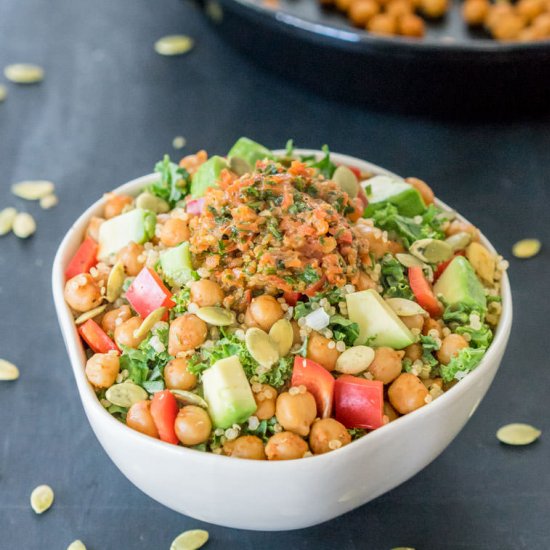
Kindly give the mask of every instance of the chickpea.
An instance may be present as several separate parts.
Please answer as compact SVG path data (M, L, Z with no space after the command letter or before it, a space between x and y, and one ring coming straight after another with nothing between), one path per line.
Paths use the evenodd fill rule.
M443 390L443 382L442 378L438 378L432 379L428 378L430 379L425 379L421 381L428 390L429 391L436 386L440 388L439 389Z
M404 349L405 354L403 358L409 359L413 362L422 358L423 353L423 349L421 344L417 343L413 343Z
M388 402L384 401L383 407L383 411L384 415L388 418L388 423L393 421L400 417L399 416L399 415L392 405Z
M266 456L262 440L256 436L250 435L246 435L236 438L235 440L227 441L223 446L223 450L226 455L238 458L257 460L266 460Z
M204 150L200 150L195 154L186 156L179 161L179 166L185 168L190 175L193 175L198 169L208 158L207 152Z
M526 42L544 39L544 33L543 33L533 25L525 28L519 33L518 38L519 41Z
M507 41L517 39L521 31L525 26L525 21L522 17L514 13L502 16L495 22L491 28L492 36L498 40Z
M85 369L85 373L88 380L91 384L97 388L108 388L113 385L120 370L119 356L114 353L105 354L97 353L88 359Z
M180 352L189 351L201 345L206 339L208 332L206 323L193 314L185 314L177 318L170 324L169 333L169 354L173 356Z
M352 0L335 0L335 2L337 9L341 11L346 12L350 9L352 2Z
M424 15L430 18L439 18L443 16L446 12L448 8L448 0L421 0L420 4L420 8Z
M357 280L355 284L357 290L359 291L371 289L376 289L377 285L372 279L372 278L362 271L360 271Z
M247 310L247 314L249 318L254 324L248 326L257 326L263 330L268 332L273 324L284 316L284 313L280 304L273 296L267 295L263 295L253 298Z
M133 203L133 197L126 195L120 195L113 193L107 193L105 196L106 201L104 207L104 218L109 219L119 215L123 212L124 208Z
M411 13L408 13L401 16L398 20L398 33L404 36L415 37L420 37L424 36L425 32L425 24L423 19L415 14Z
M309 444L311 449L314 454L322 454L336 449L351 443L351 436L343 424L332 418L325 418L314 422L309 438Z
M401 321L410 329L416 329L421 331L424 325L425 317L420 314L415 315L400 317Z
M72 278L66 282L64 290L64 297L66 301L73 310L80 312L86 312L100 305L103 299L99 286L89 273L82 273Z
M362 27L364 27L370 19L380 11L380 5L374 0L353 0L349 9L348 15L353 24Z
M145 400L133 404L127 412L126 423L129 427L139 432L154 438L159 438L159 434L150 412L151 401Z
M131 242L118 252L116 257L123 265L127 275L133 277L138 275L145 265L145 259L143 254L144 248L143 246L134 242Z
M422 180L414 177L410 177L406 178L406 182L413 186L420 194L425 204L429 205L434 203L434 192L428 184Z
M176 358L169 361L164 368L164 378L165 384L168 389L176 389L189 391L195 388L197 384L197 379L196 375L188 371L187 366L187 359L183 358Z
M449 225L445 232L447 237L461 232L465 232L470 234L473 241L479 241L479 231L472 225L468 223L457 220L452 220Z
M192 446L203 443L208 440L212 429L212 424L209 415L203 408L193 405L187 405L180 409L175 421L174 428L177 436L179 440L183 445Z
M463 3L462 10L463 17L469 26L479 26L484 23L490 9L490 4L488 0L467 0Z
M329 371L333 371L335 368L337 360L340 355L340 353L335 347L331 348L328 347L331 340L323 336L314 330L310 335L308 341L306 354L307 358L312 360L319 364Z
M545 10L544 2L541 0L519 0L516 5L516 10L519 15L525 18L526 21L531 21L544 12Z
M307 436L310 430L310 427L317 415L316 401L312 394L307 391L297 393L283 392L277 397L275 414L278 422L282 425L284 429L298 434L302 436ZM298 388L291 388L291 390L298 390Z
M161 226L159 236L160 241L167 247L173 247L185 241L188 241L190 236L189 230L186 222L179 218L170 218Z
M388 347L380 347L375 350L375 355L374 359L367 369L373 376L375 380L381 381L385 384L389 384L400 375L402 369L402 365L401 361L405 353L404 351L397 351Z
M451 361L452 357L456 355L459 351L461 349L469 347L468 343L461 335L457 334L450 334L442 340L441 347L436 353L438 360L442 363L446 365Z
M374 34L385 35L393 35L397 33L397 22L395 17L389 14L385 13L381 13L376 15L375 15L368 21L367 26L367 30Z
M425 405L426 403L426 397L430 394L419 378L412 374L408 373L402 373L390 386L388 392L389 401L394 408L401 414L407 414Z
M138 338L135 337L134 332L142 325L142 319L138 316L134 316L115 327L114 335L115 341L119 347L124 346L136 349L143 340L144 340L145 336Z
M219 284L213 281L206 279L201 279L192 283L190 289L190 300L200 307L217 306L221 305L225 297L225 295Z
M535 18L533 21L533 26L541 38L550 38L550 13L543 13ZM548 9L550 12L550 5Z
M510 3L506 2L501 2L491 5L485 21L486 27L490 30L492 30L493 26L499 21L501 17L509 15L514 13L514 8ZM464 223L463 221L458 223Z
M411 14L413 10L412 4L407 0L390 0L386 6L386 12L391 15L399 19L401 17L405 15Z
M119 308L113 309L107 312L103 317L101 323L102 328L107 334L112 336L118 326L132 317L132 313L130 307L126 305L124 305Z
M285 431L273 435L268 441L266 445L265 450L268 460L289 460L303 458L304 454L308 451L308 444L299 436L292 432Z
M256 402L257 408L255 415L259 420L266 420L271 418L275 415L277 392L274 387L264 384L262 384L258 391L254 391L254 398Z
M90 237L97 242L99 241L99 230L101 226L105 220L104 218L94 216L91 219L86 230L86 236Z
M433 330L437 331L438 335L437 335L440 339L442 336L442 328L441 324L437 321L431 318L425 318L424 324L422 330L422 334L427 336L429 332Z

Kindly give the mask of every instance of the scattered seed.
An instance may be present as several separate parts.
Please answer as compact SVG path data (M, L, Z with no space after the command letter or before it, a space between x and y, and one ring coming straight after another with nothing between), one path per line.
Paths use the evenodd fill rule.
M192 392L184 390L174 389L170 389L171 393L175 396L177 400L187 405L194 405L199 406L206 409L208 406L206 401L198 395Z
M35 513L41 514L49 509L53 503L54 499L54 493L51 487L47 485L40 485L33 490L31 494L30 500L31 506Z
M36 230L36 223L33 217L29 213L23 212L16 215L13 221L13 225L12 229L15 235L21 239L25 239L32 235Z
M280 356L283 357L287 355L292 347L294 336L292 325L287 319L280 319L274 323L269 332L269 336L277 347Z
M537 239L523 239L514 244L512 251L513 255L518 258L523 259L527 259L536 256L539 252L541 248L541 242Z
M100 314L105 310L106 306L106 304L100 306L81 314L80 316L75 319L75 325L79 325L87 321L88 320L93 318Z
M40 198L40 203L39 203L41 208L46 210L54 207L58 204L59 200L57 196L53 193Z
M191 37L184 35L169 35L160 39L155 42L155 50L158 54L168 56L181 55L189 52L194 47L194 41Z
M530 425L519 423L511 423L513 424L506 425L502 427L497 431L496 436L499 441L508 445L514 445L518 446L531 444L539 438L542 432Z
M398 316L402 317L406 317L415 315L419 315L428 316L428 314L418 303L411 300L406 299L402 298L390 298L385 301L393 309Z
M0 102L2 102L6 99L8 92L6 86L0 84Z
M15 380L19 378L19 371L17 367L12 363L4 359L0 359L0 381L11 381Z
M410 547L395 547L390 550L415 550L414 548Z
M357 178L353 172L348 167L344 166L339 166L335 171L332 177L332 180L337 183L344 192L347 193L350 198L355 198L358 193L359 186Z
M335 368L336 371L341 373L354 375L364 371L367 369L374 359L375 355L374 349L368 346L358 345L347 349L338 357Z
M86 550L86 547L82 541L78 540L74 540L67 548L67 550Z
M449 243L437 239L427 238L415 241L409 249L410 253L422 261L431 264L435 264L449 260L453 255L453 248Z
M223 8L217 0L207 0L205 4L205 13L214 23L218 24L222 22L224 14L223 13Z
M165 213L169 211L170 207L168 203L162 199L152 194L147 192L142 192L136 199L136 207L144 209L149 210L156 213Z
M138 328L134 332L134 338L139 339L144 338L152 329L156 324L162 320L166 313L166 307L160 307L153 311L146 317Z
M230 310L221 307L213 306L206 306L198 309L195 314L202 320L207 323L214 326L228 326L235 323L235 314Z
M34 181L25 181L14 184L11 187L12 193L20 198L27 200L38 200L53 193L55 185L51 181L39 180Z
M197 550L203 546L208 541L209 535L207 531L203 530L190 530L182 533L174 539L169 550Z
M117 262L113 267L110 272L108 277L106 291L106 299L111 303L115 301L120 295L122 291L125 279L125 272L123 264L121 262Z
M424 267L427 265L411 254L401 253L396 253L396 259L405 267L416 267L414 266Z
M279 360L279 353L275 344L266 332L257 328L250 328L246 331L245 338L245 343L249 352L256 361L263 367L271 367L275 362Z
M445 240L452 248L455 252L463 249L470 244L472 237L470 233L464 232L459 232L453 235L452 235L445 239Z
M229 169L233 172L239 176L241 176L248 173L252 173L253 169L251 165L244 159L240 157L231 157L229 161Z
M42 81L44 77L44 71L40 66L22 63L20 64L15 64L9 65L4 68L4 74L6 78L12 82L19 84L33 84Z
M146 400L148 397L146 390L136 384L129 382L123 382L125 383L114 384L108 388L105 394L105 398L111 403L117 406L128 408L140 401Z
M16 209L12 207L8 207L0 211L0 236L6 235L8 233L12 230L14 220L17 214Z
M186 145L186 141L185 137L181 136L175 136L172 142L172 145L174 149L183 149Z

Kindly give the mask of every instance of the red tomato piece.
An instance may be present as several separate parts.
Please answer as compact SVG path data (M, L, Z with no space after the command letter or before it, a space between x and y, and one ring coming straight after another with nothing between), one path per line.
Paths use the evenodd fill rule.
M335 381L334 396L335 418L347 428L375 429L384 425L383 404L383 382L349 375L342 375Z
M154 394L150 408L151 415L158 432L161 440L170 443L177 445L179 441L176 435L174 426L176 417L179 411L176 399L172 393L168 390L164 390Z
M295 356L292 378L291 382L293 386L297 386L304 385L307 389L315 398L319 416L323 418L330 417L332 411L334 388L335 381L331 374L323 367L314 361L299 356Z
M437 265L436 269L434 272L434 281L436 281L440 277L451 262L457 255L465 256L465 251L461 250L461 251L455 253L455 255L450 259Z
M304 294L309 297L313 296L324 286L325 282L325 276L322 276L319 280L312 284L304 290Z
M79 274L88 272L97 262L97 257L98 245L95 240L88 236L81 244L77 251L69 263L65 271L65 276L67 280L72 278Z
M422 307L433 317L437 317L441 315L442 311L441 305L434 294L429 283L423 273L421 266L413 266L408 269L409 282L413 293L418 303Z
M172 294L169 289L165 286L158 274L152 268L144 267L134 280L126 292L126 298L134 310L144 319L153 311L161 307L172 308L175 304L171 299Z
M96 353L106 353L112 350L120 351L114 342L93 319L90 319L78 327L78 332L91 349Z
M293 307L295 306L301 296L300 293L292 291L285 291L283 295L284 298L287 304Z

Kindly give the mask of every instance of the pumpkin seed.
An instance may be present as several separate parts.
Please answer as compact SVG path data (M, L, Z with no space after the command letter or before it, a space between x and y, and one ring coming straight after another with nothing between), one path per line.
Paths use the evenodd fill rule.
M218 24L222 22L224 14L223 13L223 9L219 2L215 0L207 0L205 4L205 13L214 23Z
M245 343L248 350L252 357L262 366L269 367L279 360L279 353L275 344L266 332L258 328L250 328L246 331L245 338Z
M17 367L12 363L4 359L0 359L0 381L11 381L15 380L19 378L19 371Z
M181 136L175 136L172 142L172 145L174 149L182 149L186 146L186 141L185 137Z
M449 260L453 255L453 249L450 244L444 241L435 239L428 238L426 239L422 239L414 242L409 249L409 252L424 262L435 264Z
M390 298L386 300L387 304L391 307L398 316L402 317L406 317L410 316L417 315L429 316L427 312L417 303L411 300L400 298Z
M414 548L410 547L395 547L390 550L415 550Z
M125 382L123 383L115 384L108 388L105 394L105 398L114 405L127 408L138 402L146 400L148 398L148 394L146 390L140 386L131 382Z
M224 308L216 306L206 306L208 307L203 307L197 310L195 314L202 320L207 323L214 326L228 326L235 323L235 316L234 312Z
M54 493L50 486L46 485L40 485L33 490L31 494L30 499L31 506L35 513L41 514L49 509L53 503L54 499Z
M113 267L110 272L108 277L106 289L106 297L109 302L114 302L120 295L122 291L123 286L125 279L125 273L123 264L121 262L117 262Z
M93 318L100 314L105 310L106 306L106 304L100 306L81 314L80 316L75 319L75 325L79 325L87 321L88 320Z
M57 205L59 201L57 196L56 195L52 193L41 198L39 203L41 208L46 210L51 208Z
M12 193L20 198L27 200L38 200L53 193L55 186L51 181L41 180L34 181L25 181L14 184L11 187Z
M281 319L273 324L269 332L269 336L276 346L281 357L287 356L292 346L294 337L294 332L291 323L286 319Z
M33 217L29 214L25 212L17 214L13 221L13 225L12 228L13 232L18 238L25 239L35 233L36 229L36 223Z
M170 550L197 550L203 546L208 541L209 535L207 531L203 530L190 530L182 533L174 539L170 546Z
M459 232L453 235L444 240L452 247L454 252L461 250L465 248L470 244L472 237L470 233L464 232Z
M151 331L155 324L161 321L167 311L166 307L160 307L151 312L143 321L139 327L133 332L134 338L139 339L143 338Z
M512 251L513 255L518 258L523 259L527 259L536 256L539 252L541 248L541 242L537 239L523 239L514 244Z
M17 214L16 209L12 207L8 207L0 211L0 237L8 233L12 230L14 220Z
M499 441L508 445L514 445L518 446L531 444L539 438L542 432L530 425L521 423L512 423L502 427L497 431L496 436Z
M337 358L335 369L338 372L346 374L357 374L366 370L372 362L374 360L375 354L374 350L369 346L359 345L347 349Z
M184 35L168 35L156 41L154 46L155 50L158 54L167 56L182 55L193 49L194 41L191 37Z
M244 159L240 157L231 157L229 160L229 169L233 172L240 176L248 173L252 173L253 167Z
M171 393L175 396L177 400L187 405L194 405L199 406L203 408L208 408L207 402L203 398L196 394L192 392L183 390L175 389L170 389Z
M8 93L7 89L4 85L0 84L0 102L3 102L6 98Z
M151 211L155 213L164 213L170 211L170 206L167 202L160 198L152 194L147 192L142 192L136 199L136 208L139 208Z
M33 84L42 81L44 77L44 70L39 66L32 64L20 63L22 64L15 64L9 65L4 68L4 74L6 78L12 82L19 84Z
M82 541L78 540L74 540L67 548L67 550L86 550L86 547Z
M357 178L353 172L348 167L344 166L340 166L336 168L336 169L332 177L332 180L337 183L344 192L347 193L350 198L354 198L358 195L359 184Z
M410 254L402 253L396 253L396 258L403 266L408 268L417 266L420 267L426 267L426 264Z

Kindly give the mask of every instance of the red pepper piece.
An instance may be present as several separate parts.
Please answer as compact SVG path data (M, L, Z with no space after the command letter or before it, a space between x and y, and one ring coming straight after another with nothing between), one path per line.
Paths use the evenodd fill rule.
M422 307L433 317L438 317L442 314L442 309L441 305L434 294L429 283L423 273L421 266L413 266L408 269L409 282L413 293L418 303Z
M317 406L317 411L320 417L325 418L330 416L332 411L334 388L335 381L331 374L323 367L314 361L299 356L295 356L292 378L291 382L293 386L297 386L304 385L307 389L315 398Z
M88 236L81 244L77 251L69 263L65 271L65 276L67 280L72 278L79 274L88 272L97 262L97 257L98 245L95 240Z
M176 305L171 299L172 294L162 281L157 273L148 267L144 267L134 280L126 292L126 298L134 310L144 319L153 311L161 307L165 307L168 309ZM165 317L167 318L168 312Z
M112 350L120 351L114 342L93 319L90 319L78 327L78 332L91 349L96 353L106 353Z
M172 393L168 390L164 390L154 394L150 408L150 412L158 432L161 440L170 443L177 445L179 441L176 435L174 426L176 417L179 411L176 399Z

